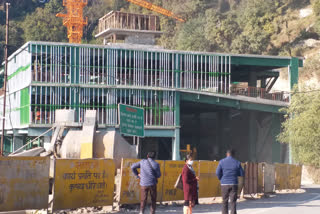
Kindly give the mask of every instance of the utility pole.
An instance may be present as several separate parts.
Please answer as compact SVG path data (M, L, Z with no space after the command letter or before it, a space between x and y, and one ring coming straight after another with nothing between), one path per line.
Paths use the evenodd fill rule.
M5 61L4 80L4 93L3 104L3 108L2 127L2 134L1 141L0 156L3 156L4 145L4 141L5 133L4 135L5 129L5 120L6 102L7 83L7 79L8 61L8 51L9 33L9 9L10 3L6 3L6 30L5 49L5 55L4 53Z

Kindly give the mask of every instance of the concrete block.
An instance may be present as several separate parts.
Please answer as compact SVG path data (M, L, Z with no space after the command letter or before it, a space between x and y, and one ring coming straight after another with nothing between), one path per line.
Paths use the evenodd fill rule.
M74 123L75 121L75 110L70 110L58 109L60 110L56 110L55 113L56 118L55 119L55 123L66 123L66 124L70 123Z

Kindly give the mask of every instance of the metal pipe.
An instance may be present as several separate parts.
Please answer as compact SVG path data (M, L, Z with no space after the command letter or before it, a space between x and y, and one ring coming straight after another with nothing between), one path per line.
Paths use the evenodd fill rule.
M221 63L220 68L221 66L220 73L220 86L221 84L220 88L220 92L222 92L223 88L223 84L222 86L223 82L223 78L222 80L223 76L222 77L223 68L223 58L224 57L220 56L221 60Z
M229 96L231 93L231 56L229 56Z
M225 84L225 88L224 92L226 95L227 91L227 56L224 57L225 61L225 69L224 73L225 77L224 80L225 78L224 86Z

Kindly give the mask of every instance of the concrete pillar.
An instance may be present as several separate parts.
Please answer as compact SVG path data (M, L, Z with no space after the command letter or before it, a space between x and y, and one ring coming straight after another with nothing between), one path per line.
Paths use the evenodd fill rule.
M298 84L299 72L299 59L293 57L290 62L290 65L288 70L290 83L290 90L292 90L295 84Z
M290 79L289 84L290 91L292 91L294 87L294 85L298 84L299 74L299 59L294 57L292 57L290 61L290 65L288 67L288 71L289 81ZM289 163L291 164L293 162L292 157L292 151L291 144L289 144ZM291 93L290 95L290 101L291 99Z
M281 144L277 141L277 137L279 134L281 130L281 125L280 114L276 114L274 112L272 115L272 140L273 138L272 145L272 161L273 163L278 162L278 163L281 162L281 155L282 153L281 148Z
M249 114L249 150L249 160L253 162L255 162L257 159L256 145L257 143L257 134L258 130L257 129L256 116L256 112L252 111L250 111Z
M172 143L172 160L180 160L180 93L178 92L176 92L175 101L176 106L175 113L175 127L176 125L174 137Z
M175 130L175 137L173 138L172 145L172 160L178 160L182 159L180 157L180 130L181 129L177 128Z
M261 79L261 88L266 88L266 78L262 78L264 79Z
M256 72L250 72L249 76L249 80L248 85L250 87L257 87L257 77Z

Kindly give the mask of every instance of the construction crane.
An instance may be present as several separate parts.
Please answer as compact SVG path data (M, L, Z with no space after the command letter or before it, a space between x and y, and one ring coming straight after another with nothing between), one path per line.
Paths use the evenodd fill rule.
M174 14L173 12L165 9L159 6L157 6L147 1L143 0L125 0L139 6L143 7L152 11L162 14L166 16L171 17L181 22L185 22L185 20L179 16Z
M63 0L63 6L65 6L67 10L66 14L59 13L55 15L58 17L62 17L63 19L63 25L67 27L69 43L81 43L82 38L83 34L83 27L88 24L87 23L87 19L88 18L84 19L83 14L83 8L87 5L88 1L89 0Z
M81 43L82 38L83 34L83 27L88 23L87 19L88 18L84 19L83 14L83 8L88 4L88 0L63 0L63 6L67 8L67 12L66 14L60 13L56 14L57 17L62 17L63 19L63 25L67 27L69 43ZM181 22L185 22L186 21L179 16L174 14L174 13L159 6L157 6L147 1L143 0L125 0L139 6L164 15L170 17L171 17Z

